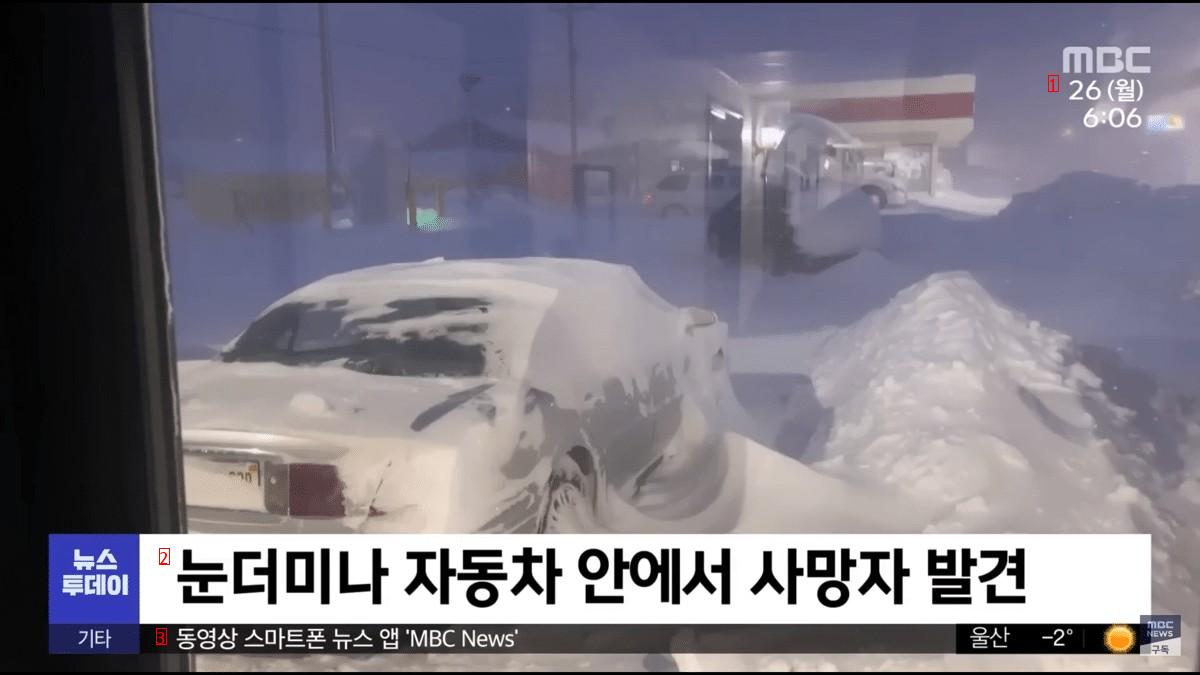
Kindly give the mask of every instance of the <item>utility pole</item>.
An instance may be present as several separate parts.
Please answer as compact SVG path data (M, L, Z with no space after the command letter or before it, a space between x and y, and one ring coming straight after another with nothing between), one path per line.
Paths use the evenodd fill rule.
M326 198L323 213L323 225L327 228L333 228L333 202L339 186L335 185L337 171L336 154L336 135L332 81L332 65L329 47L327 12L326 3L321 3L317 5L320 60L320 78L322 90L326 176Z
M574 16L577 12L593 8L595 4L569 3L552 6L549 11L563 14L566 20L569 115L570 147L570 160L572 173L577 162L578 156L577 127L577 89L576 85L577 53L575 46Z
M574 167L577 163L577 103L576 80L577 52L575 48L574 20L575 8L569 5L569 9L565 12L568 46L569 112L571 166Z
M478 214L474 213L477 207L478 188L477 183L479 168L476 162L476 144L474 100L471 96L471 91L480 82L481 77L474 73L463 73L459 78L459 83L464 93L464 126L466 171L465 178L465 186L467 205L472 221Z

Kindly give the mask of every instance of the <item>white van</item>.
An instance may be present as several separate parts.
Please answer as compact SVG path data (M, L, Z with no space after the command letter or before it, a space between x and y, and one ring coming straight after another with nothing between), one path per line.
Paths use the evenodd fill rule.
M660 217L703 215L722 206L740 194L741 169L728 168L713 171L707 182L706 190L704 171L686 171L672 172L661 179L642 196L642 205L646 211Z
M864 164L864 173L862 189L875 203L881 209L906 205L909 197L902 181L896 176L897 168L894 161L885 159L866 160Z

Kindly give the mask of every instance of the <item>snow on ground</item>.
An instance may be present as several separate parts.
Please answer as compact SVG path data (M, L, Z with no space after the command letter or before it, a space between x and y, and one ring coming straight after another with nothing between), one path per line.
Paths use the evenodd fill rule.
M942 189L932 195L922 192L914 192L909 194L909 201L917 203L925 206L978 216L992 216L1001 212L1010 202L1009 198L999 197L981 197L964 192L950 189Z
M749 335L732 340L729 360L737 382L784 371L801 380L789 400L764 418L769 445L805 461L822 474L895 488L942 508L926 527L927 531L1145 531L1156 535L1155 607L1180 612L1194 628L1200 583L1200 408L1194 395L1200 372L1200 313L1184 291L1200 263L1200 195L1194 186L1153 190L1124 179L1086 173L1069 175L1036 192L1018 196L999 216L966 222L923 213L889 218L883 251L863 254L816 277L766 281L757 298ZM744 669L1093 669L1165 667L1147 660L1012 658L701 656L679 658L682 670ZM1169 667L1190 669L1193 658ZM1193 396L1171 394L1172 385ZM967 268L971 275L942 273Z
M1017 196L998 215L965 220L908 212L886 218L884 244L814 276L767 277L757 291L743 332L730 343L729 361L739 398L761 424L725 441L749 492L734 527L737 531L1150 532L1155 535L1155 608L1187 617L1185 653L1196 654L1200 540L1200 400L1171 393L1172 387L1195 394L1200 377L1200 305L1191 298L1200 269L1200 187L1152 190L1128 180L1084 173L1068 175L1036 192ZM232 291L256 298L234 306L255 312L273 296L267 285L396 257L468 256L471 242L456 255L443 249L458 233L430 239L366 229L329 242L326 234L281 239L265 232L245 236L255 242L240 260L204 255L172 260L172 276L190 274L180 333L192 328L233 337L208 325L206 312L226 317ZM673 303L714 306L728 318L738 296L736 271L704 255L704 223L688 218L655 219L621 214L612 230L596 225L585 243L548 213L535 215L535 254L587 256L632 264L654 290ZM1195 661L1124 658L679 655L680 669L912 670L1101 669L1192 668ZM648 666L639 656L405 656L358 659L254 659L203 657L201 669L640 669ZM218 273L252 263L271 250L252 292ZM368 244L370 261L354 256ZM271 242L287 244L281 257Z
M1155 611L1185 615L1186 653L1194 654L1200 551L1200 415L1194 409L1176 440L1188 460L1172 472L1149 471L1157 448L1134 429L1134 412L1110 401L1103 378L1083 363L1088 358L1070 338L997 303L968 273L937 274L902 291L889 303L848 327L795 342L794 369L808 373L823 415L807 449L808 466L732 433L725 442L738 484L748 487L734 532L1151 532L1155 537ZM1130 657L803 655L701 655L682 653L673 656L680 670L950 670L1061 669L1106 670L1190 669L1192 662ZM203 669L456 670L474 668L513 670L644 669L647 664L640 656L388 655L368 658L246 659L239 657L203 657ZM777 358L788 358L786 341L777 337L772 347Z

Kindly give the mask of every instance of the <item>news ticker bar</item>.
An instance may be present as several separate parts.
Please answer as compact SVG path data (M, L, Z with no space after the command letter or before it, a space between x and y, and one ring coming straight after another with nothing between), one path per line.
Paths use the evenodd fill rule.
M628 624L692 625L953 624L965 621L1004 623L1031 621L1090 622L1099 617L1138 621L1152 612L1150 535L555 535L317 535L50 535L48 623L70 625L328 624L467 625ZM1123 584L1110 583L1118 572Z
M438 653L593 654L693 653L796 654L1146 654L1179 655L1178 641L1170 651L1148 650L1146 624L1047 624L869 625L855 624L819 625L576 625L572 624L468 625L306 624L85 625L51 625L53 643L72 644L83 634L77 653L95 653L84 644L99 629L114 631L103 638L143 653L337 654Z

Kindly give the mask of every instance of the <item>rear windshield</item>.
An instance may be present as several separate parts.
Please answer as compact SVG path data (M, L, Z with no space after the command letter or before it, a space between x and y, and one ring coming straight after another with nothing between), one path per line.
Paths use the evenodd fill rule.
M222 360L244 362L275 362L287 365L329 365L377 375L404 376L480 376L490 371L487 341L489 329L487 301L470 298L423 298L392 301L375 312L364 312L360 307L351 311L347 300L334 300L321 303L288 303L275 307L254 321L231 348L222 354Z
M665 176L658 184L658 189L672 191L681 191L687 189L689 181L689 174L685 173L678 173Z

